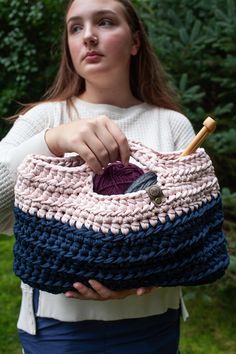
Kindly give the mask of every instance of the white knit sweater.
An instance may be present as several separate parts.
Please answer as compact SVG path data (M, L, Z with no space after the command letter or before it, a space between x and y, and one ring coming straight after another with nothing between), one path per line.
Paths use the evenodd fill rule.
M42 103L33 108L17 120L8 134L0 143L0 233L12 233L12 227L14 220L12 211L14 196L14 186L18 166L27 154L35 153L47 155L52 155L48 148L44 139L45 131L48 127L54 127L72 120L91 118L104 114L116 122L129 139L140 141L147 146L161 152L180 150L187 145L194 135L191 124L182 114L169 110L159 108L144 103L128 108L121 108L104 104L95 104L75 99L76 112L72 110L69 117L65 102ZM48 317L64 321L77 321L93 319L98 320L113 320L142 317L163 313L169 308L178 308L181 298L181 291L179 287L173 288L159 288L144 296L140 297L134 295L122 300L100 301L68 299L63 294L55 295L40 291L39 306L37 316ZM18 327L32 334L36 333L32 302L32 288L22 283L22 302Z

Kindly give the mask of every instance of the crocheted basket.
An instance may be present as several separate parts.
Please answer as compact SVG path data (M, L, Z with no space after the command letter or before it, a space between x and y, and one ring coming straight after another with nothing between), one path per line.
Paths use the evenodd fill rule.
M23 281L31 286L53 293L60 293L72 289L73 282L78 281L88 285L88 279L97 279L110 289L117 290L149 286L199 285L214 281L223 275L229 263L229 259L226 248L226 241L222 231L223 215L218 183L211 160L202 147L194 153L183 158L179 158L181 152L159 153L138 143L130 141L131 155L142 164L144 172L153 171L157 174L157 184L145 190L126 194L112 195L101 195L93 192L92 182L94 174L88 166L79 156L61 158L30 155L24 160L18 170L18 177L15 189L15 220L14 271Z

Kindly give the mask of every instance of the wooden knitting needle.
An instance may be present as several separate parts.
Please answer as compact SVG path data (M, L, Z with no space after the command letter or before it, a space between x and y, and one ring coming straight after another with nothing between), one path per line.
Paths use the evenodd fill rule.
M196 149L200 146L210 133L214 132L214 131L216 127L216 121L210 117L208 117L204 120L203 125L203 127L190 143L182 153L180 156L180 158L188 155L196 151Z

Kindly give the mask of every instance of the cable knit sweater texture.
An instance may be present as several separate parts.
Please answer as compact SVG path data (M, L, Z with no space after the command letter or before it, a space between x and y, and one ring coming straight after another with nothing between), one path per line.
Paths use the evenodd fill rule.
M23 115L19 117L10 131L0 143L0 233L12 234L12 228L14 221L12 209L14 200L14 186L17 174L17 168L27 154L35 153L52 156L44 139L46 128L54 127L72 120L92 118L105 114L117 124L129 139L136 140L157 151L165 152L184 149L195 134L188 119L181 114L170 110L160 108L144 103L128 108L121 108L105 104L94 104L77 99L73 101L77 110L68 111L65 102L52 102L39 104ZM163 313L169 308L178 308L181 297L181 290L178 286L174 288L162 288L156 289L149 294L142 297L130 296L122 300L97 301L68 299L63 294L55 295L40 291L39 306L37 315L66 321L97 320L113 320L142 317ZM36 334L35 320L33 312L32 299L33 289L22 283L22 291L23 295L18 327L32 334Z

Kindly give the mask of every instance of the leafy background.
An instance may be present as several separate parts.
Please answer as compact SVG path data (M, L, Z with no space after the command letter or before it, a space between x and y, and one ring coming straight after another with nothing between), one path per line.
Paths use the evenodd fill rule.
M235 325L232 309L236 307L232 289L236 287L236 157L236 11L236 0L133 0L135 5L144 22L152 44L167 71L170 84L178 92L184 113L188 116L197 132L202 126L203 120L209 115L217 119L217 130L206 142L204 146L211 157L221 186L225 216L224 227L228 238L231 263L225 279L218 284L202 289L187 289L187 300L196 311L193 317L197 320L184 329L182 353L236 353L236 346L231 337L233 335L228 327ZM67 1L63 0L0 0L0 139L4 136L10 127L4 118L15 113L19 106L18 102L30 102L40 100L52 81L58 67L64 11ZM0 353L17 354L17 349L9 344L17 342L13 330L11 313L16 316L15 306L19 304L19 293L16 301L6 294L8 280L15 293L19 285L11 272L11 255L5 266L7 270L3 267L0 276L1 283L0 300L4 306L1 314L0 331L8 329L12 334L6 338L14 338L8 343L3 333L0 348ZM12 240L3 237L0 248L1 265L6 263L5 257L12 245ZM205 325L211 319L217 322L217 334L208 333L208 337L204 337ZM197 316L208 308L209 316ZM217 313L216 318L212 314L212 306ZM222 315L224 326L221 328L220 315ZM196 329L200 336L192 335ZM209 343L212 334L214 339Z

